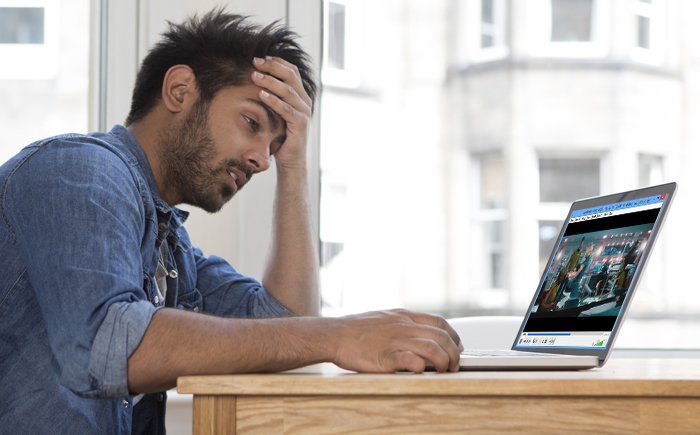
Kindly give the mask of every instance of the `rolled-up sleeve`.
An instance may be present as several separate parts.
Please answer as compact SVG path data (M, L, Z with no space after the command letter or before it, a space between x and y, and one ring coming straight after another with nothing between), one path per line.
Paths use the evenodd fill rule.
M129 394L126 381L127 377L127 369L126 362L131 354L135 351L142 339L156 309L150 302L144 301L136 302L119 302L111 304L108 309L107 313L98 330L93 343L89 366L90 378L96 383L91 390L96 396L115 397L121 397Z
M81 397L116 397L128 395L127 378L127 359L139 344L157 308L149 302L143 289L144 277L140 246L143 236L145 215L141 193L128 163L111 151L99 145L75 142L65 139L50 143L25 160L9 180L6 187L7 217L27 268L28 276L40 307L52 351L60 370L60 383Z
M202 295L205 312L226 317L255 317L259 318L272 317L294 316L295 314L281 304L265 290L261 283L254 279L238 273L227 261L220 257L214 256L205 257L201 251L195 248L194 252L197 268L197 287Z

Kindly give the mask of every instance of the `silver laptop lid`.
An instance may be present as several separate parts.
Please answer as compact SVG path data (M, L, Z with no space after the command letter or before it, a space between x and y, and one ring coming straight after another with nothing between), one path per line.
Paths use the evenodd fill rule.
M521 351L554 353L572 355L596 355L602 365L608 357L631 302L645 266L675 194L676 182L622 193L576 201L572 206L530 306L512 348Z

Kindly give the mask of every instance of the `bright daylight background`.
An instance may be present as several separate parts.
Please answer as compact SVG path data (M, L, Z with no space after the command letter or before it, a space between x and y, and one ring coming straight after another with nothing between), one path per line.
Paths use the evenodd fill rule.
M700 293L695 275L700 168L700 26L700 0L323 0L323 20L306 16L296 0L221 0L234 11L255 13L267 22L293 11L290 21L322 22L323 31L304 35L303 43L323 47L322 70L323 93L319 102L320 143L311 143L312 161L320 161L320 236L323 313L331 316L375 309L402 307L454 317L473 315L525 315L571 200L671 181L680 182L679 192L617 344L618 348L669 349L700 349ZM163 28L164 18L180 21L191 9L208 10L219 0L0 0L0 163L34 140L57 134L110 128L104 117L119 120L125 117L136 63ZM216 217L193 215L187 224L191 234L208 253L217 253L254 277L265 252L258 241L269 233L269 221L258 211L274 188L274 173L244 192ZM191 399L169 392L168 433L191 433ZM110 24L109 58L99 46L100 19L96 5L111 5L101 20ZM105 89L95 66L102 64L110 71ZM113 11L132 11L115 17Z
M700 31L693 18L700 15L700 1L684 0L323 0L323 92L320 102L320 235L324 315L336 315L399 306L453 317L496 314L524 315L571 200L670 181L680 182L679 193L633 305L618 346L648 348L699 348L700 310L695 264L700 162ZM91 13L89 0L0 0L0 162L34 140L65 132L87 132L95 90L90 94Z
M323 90L321 105L321 237L323 257L322 281L326 315L400 306L454 317L496 314L524 315L572 200L671 181L680 182L679 192L618 341L618 347L651 348L699 348L700 302L694 270L697 203L700 130L700 34L692 18L700 15L700 2L687 0L459 0L389 1L325 0Z

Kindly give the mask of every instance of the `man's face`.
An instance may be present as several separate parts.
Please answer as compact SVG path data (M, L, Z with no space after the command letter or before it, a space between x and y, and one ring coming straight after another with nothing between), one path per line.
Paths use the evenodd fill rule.
M221 89L209 104L203 104L198 100L180 124L175 128L160 134L161 159L169 190L177 192L178 202L199 207L211 213L218 211L249 181L253 174L268 170L272 156L284 142L286 125L283 120L260 101L258 94L260 88L251 83L246 85Z

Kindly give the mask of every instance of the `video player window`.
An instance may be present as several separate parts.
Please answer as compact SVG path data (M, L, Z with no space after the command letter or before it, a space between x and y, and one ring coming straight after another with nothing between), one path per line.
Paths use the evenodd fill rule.
M582 211L574 213L567 226L563 237L552 260L548 265L546 277L531 310L524 332L610 332L614 326L635 275L661 208L661 201L653 202L636 207L619 209L620 205L610 205L587 213Z

